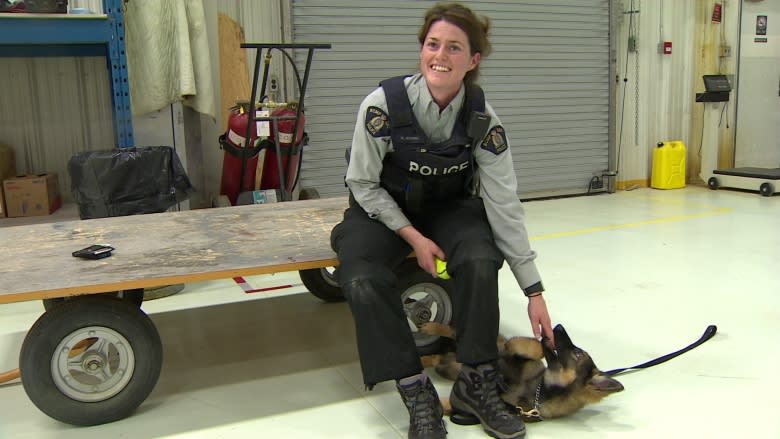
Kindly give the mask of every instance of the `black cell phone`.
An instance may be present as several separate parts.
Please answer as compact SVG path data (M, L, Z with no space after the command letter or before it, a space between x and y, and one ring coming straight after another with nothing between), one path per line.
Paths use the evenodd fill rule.
M111 256L114 249L111 245L99 244L97 245L92 245L82 249L76 251L72 253L72 256L77 257L89 259L100 259Z

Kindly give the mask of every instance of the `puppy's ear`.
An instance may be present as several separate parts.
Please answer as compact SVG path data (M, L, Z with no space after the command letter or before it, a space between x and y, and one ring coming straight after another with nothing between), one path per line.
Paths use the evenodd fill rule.
M620 382L615 379L608 376L602 373L592 376L589 382L594 388L594 389L600 392L604 392L609 394L625 390L623 386Z

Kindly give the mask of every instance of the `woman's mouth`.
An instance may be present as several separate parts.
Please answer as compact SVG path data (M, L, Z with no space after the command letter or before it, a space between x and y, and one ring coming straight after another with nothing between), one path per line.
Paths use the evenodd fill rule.
M450 72L451 70L451 68L444 66L435 64L430 66L430 69L437 72L441 72L443 73Z

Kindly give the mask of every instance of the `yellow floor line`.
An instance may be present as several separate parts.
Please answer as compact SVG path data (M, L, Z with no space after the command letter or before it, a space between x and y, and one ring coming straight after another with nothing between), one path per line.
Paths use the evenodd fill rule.
M565 237L575 236L599 232L622 229L633 228L648 225L662 224L667 223L683 221L700 218L730 213L733 209L729 208L719 208L695 214L683 215L677 215L630 223L594 227L570 231L552 233L535 236L531 236L530 240L535 241Z

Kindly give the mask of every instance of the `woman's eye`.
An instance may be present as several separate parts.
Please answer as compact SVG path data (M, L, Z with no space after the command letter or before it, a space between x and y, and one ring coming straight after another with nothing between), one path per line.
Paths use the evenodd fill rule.
M431 41L426 45L431 49L437 49L438 47L438 43Z
M451 52L455 53L460 51L461 49L461 47L459 46L450 46L449 48L450 52Z

